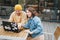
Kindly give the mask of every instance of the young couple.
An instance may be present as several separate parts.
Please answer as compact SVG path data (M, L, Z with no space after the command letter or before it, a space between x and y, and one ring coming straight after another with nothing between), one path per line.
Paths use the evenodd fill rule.
M44 40L43 28L40 18L36 15L38 15L37 11L33 8L32 7L28 7L26 10L26 12L22 11L22 6L20 4L16 4L18 5L15 5L14 10L15 10L11 15L9 19L10 22L16 22L18 24L18 28L21 29L22 27L25 28L29 28L29 30L25 30L25 32L29 33L29 35L27 39L28 40Z

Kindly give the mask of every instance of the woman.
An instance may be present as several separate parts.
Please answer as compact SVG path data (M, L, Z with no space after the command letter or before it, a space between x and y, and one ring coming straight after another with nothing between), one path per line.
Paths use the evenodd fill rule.
M37 13L35 9L31 7L29 7L28 9L27 7L26 14L27 12L28 22L22 27L27 28L31 29L29 30L24 30L28 33L29 33L30 36L26 39L29 40L44 40L43 28L41 22L40 18L38 16L37 18Z

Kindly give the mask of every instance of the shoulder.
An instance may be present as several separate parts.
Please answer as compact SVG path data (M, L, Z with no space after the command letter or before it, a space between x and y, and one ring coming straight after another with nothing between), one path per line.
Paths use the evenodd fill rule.
M15 11L11 13L10 17L14 17L15 15Z
M11 13L11 15L15 15L15 11Z
M22 15L26 15L26 12L24 11L22 11Z
M36 16L32 19L36 21L41 21L41 19L37 16Z
M22 11L22 14L26 14L26 12L24 11Z
M33 19L34 22L37 23L41 23L41 19L39 17L35 16Z

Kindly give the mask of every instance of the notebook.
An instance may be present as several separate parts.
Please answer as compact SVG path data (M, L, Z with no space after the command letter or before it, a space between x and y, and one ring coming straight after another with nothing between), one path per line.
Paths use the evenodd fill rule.
M10 31L18 33L21 31L23 31L18 29L18 25L14 22L2 21L3 29L6 31Z

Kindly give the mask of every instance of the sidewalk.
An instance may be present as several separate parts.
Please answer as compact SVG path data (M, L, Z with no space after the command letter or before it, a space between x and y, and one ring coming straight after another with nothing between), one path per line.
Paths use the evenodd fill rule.
M45 37L45 40L52 40L52 37L54 36L52 36L57 26L60 26L60 23L52 22L42 22L44 27L44 29L45 35L44 33Z

